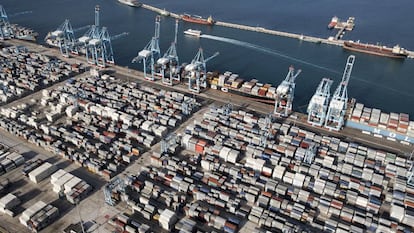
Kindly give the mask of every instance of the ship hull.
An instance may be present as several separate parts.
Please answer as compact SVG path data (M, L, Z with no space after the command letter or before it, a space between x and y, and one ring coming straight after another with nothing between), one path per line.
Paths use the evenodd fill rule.
M397 54L393 53L391 49L387 48L382 49L379 47L370 46L358 45L348 44L350 43L345 42L343 46L343 48L349 50L374 55L386 57L401 59L404 59L408 56L405 54Z
M274 98L263 96L255 95L251 93L245 92L239 89L235 89L230 87L225 87L227 88L227 92L230 93L246 97L250 98L256 101L270 104L274 104Z
M185 31L184 30L184 34L197 37L200 37L201 33L201 31L196 30L192 30L190 29Z
M357 122L351 120L347 120L345 126L346 124L346 127L357 129L362 131L360 132L367 134L371 134L377 137L383 137L391 140L394 139L399 141L403 141L411 144L414 143L414 138L397 132L393 132L387 129L383 129L371 126Z
M118 0L118 2L119 2L126 5L133 7L140 7L142 4L138 2L133 2Z
M182 20L186 22L195 23L205 25L213 25L213 22L211 22L205 19L200 19L189 17L184 16L180 18L182 19Z

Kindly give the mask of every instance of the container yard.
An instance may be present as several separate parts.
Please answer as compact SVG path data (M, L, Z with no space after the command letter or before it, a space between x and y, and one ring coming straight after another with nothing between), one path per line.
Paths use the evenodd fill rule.
M103 177L108 180L114 176L144 151L149 148L166 135L195 110L199 107L199 103L193 98L179 93L156 89L135 83L124 83L108 75L102 75L102 77L89 77L77 80L72 79L56 89L42 90L40 99L34 99L28 104L15 107L5 107L1 109L0 127L37 145L55 154L72 161ZM29 174L31 181L36 182L38 174L32 175L38 168ZM42 181L43 173L39 176Z
M9 216L0 216L1 222L12 223L20 222L17 232L33 231L58 232L70 224L82 223L81 215L94 225L89 231L118 232L277 232L281 231L314 232L384 232L413 231L412 197L414 185L412 161L405 155L354 142L351 134L346 137L336 137L326 129L323 133L317 128L299 126L289 118L276 118L273 114L265 116L238 106L248 102L244 96L239 96L234 108L231 104L220 106L230 94L221 92L213 97L208 96L210 89L196 96L183 85L161 87L155 82L144 81L144 76L126 78L119 67L114 66L112 70L95 71L68 78L50 87L41 85L27 97L2 106L0 110L0 131L40 153L36 156L7 151L3 167L2 184L10 195L0 194L0 205ZM256 82L242 82L237 75L228 72L212 79L226 87L249 88L262 97L275 93L278 88ZM408 116L401 114L390 114L388 124L400 131L411 129ZM362 109L360 120L369 115L368 121L380 123L382 113L375 110L369 111L357 104L354 108ZM288 73L285 84L294 85ZM381 144L386 138L371 137ZM100 180L108 181L101 190ZM214 101L219 107L206 105ZM349 116L358 115L353 109ZM267 111L270 106L262 104Z
M0 103L7 103L46 87L80 73L84 69L78 64L69 64L58 59L49 57L41 54L28 51L26 48L18 46L12 46L8 47L2 47L0 53L0 59L2 72L0 74L0 83L1 87L0 96Z
M158 221L159 227L165 230L211 231L242 232L246 221L252 222L263 230L277 232L286 230L308 232L322 231L331 232L381 232L412 231L410 197L413 187L407 184L411 165L411 161L399 155L344 141L334 137L319 135L295 126L274 121L243 110L232 110L228 108L213 108L187 127L181 138L183 150L181 154L153 153L151 157L151 164L140 173L125 179L124 183L111 191L121 193L121 199L126 200L132 214L126 217L117 219L117 225L123 229L137 228L131 224L131 219L138 218L147 224Z

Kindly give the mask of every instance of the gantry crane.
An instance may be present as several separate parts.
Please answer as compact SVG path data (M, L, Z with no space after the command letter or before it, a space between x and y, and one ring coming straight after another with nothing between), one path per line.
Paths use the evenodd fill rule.
M267 115L265 119L265 127L263 131L263 134L261 135L260 142L259 146L266 148L267 144L267 140L273 138L272 130L273 114L271 113Z
M306 148L305 154L303 160L303 162L309 165L311 165L312 164L317 153L318 147L315 143L311 143L307 149Z
M99 6L95 6L95 23L91 27L83 36L78 39L78 44L82 46L83 51L81 51L85 54L87 62L91 64L96 64L96 62L94 59L94 53L93 49L94 45L98 45L99 43L100 34L99 23L99 10L100 12Z
M413 150L410 155L408 161L411 162L410 169L409 167L409 172L407 174L408 178L407 176L407 184L411 186L414 186L414 164L413 162L414 150Z
M9 22L7 14L5 10L1 4L0 7L0 38L1 40L8 39L12 38L14 35L14 33Z
M67 18L63 24L59 26L56 30L48 34L48 36L44 39L47 40L51 39L56 41L61 53L63 57L69 57L69 53L73 53L77 54L78 52L76 44L76 40L74 35L74 31L70 22Z
M110 181L105 185L103 189L105 201L108 205L115 206L118 200L114 199L113 197L113 193L116 192L124 192L125 188L125 183L123 179L119 177L116 177Z
M91 26L91 27L83 36L78 39L78 44L82 44L86 58L88 63L96 65L100 67L105 67L107 63L114 64L114 58L110 35L106 27L99 28L100 9L98 5L95 8L95 24Z
M323 78L320 83L315 93L312 97L309 103L307 111L308 113L308 123L314 126L323 126L325 122L326 115L329 104L330 94L330 89L333 81L332 80L327 78Z
M154 81L155 80L154 76L155 72L155 62L160 56L159 38L160 34L160 16L156 16L155 25L155 34L143 50L142 49L134 59L133 57L132 63L139 62L143 62L144 73L144 77L148 80ZM147 65L150 65L151 73L150 77L147 75L147 71L146 69Z
M290 65L288 73L286 77L277 88L276 90L276 94L274 112L275 115L283 117L287 117L291 112L292 110L292 105L294 96L295 84L295 80L301 72L300 68L295 74L295 70L292 65L291 67Z
M206 59L204 59L203 51L201 47L192 61L192 62L185 67L186 77L187 79L188 77L188 89L193 92L198 93L200 92L200 87L204 87L204 89L207 85L206 80L206 63L220 54L217 52L210 57Z
M347 63L343 75L342 79L340 83L335 91L331 101L330 102L325 122L325 127L331 130L339 131L344 124L344 120L348 104L348 99L347 88L350 78L353 66L355 59L355 55L350 55L347 60Z
M160 150L161 154L167 154L171 149L169 148L174 148L175 145L178 145L179 140L176 134L172 133L173 134L170 134L166 137L161 140L161 146ZM175 151L170 151L173 152Z
M178 24L178 20L176 20L175 27L175 35L174 40L171 45L163 56L163 57L157 60L157 64L161 67L158 74L160 75L162 79L162 83L169 85L173 85L173 80L180 82L180 67L177 52L176 46L177 42Z

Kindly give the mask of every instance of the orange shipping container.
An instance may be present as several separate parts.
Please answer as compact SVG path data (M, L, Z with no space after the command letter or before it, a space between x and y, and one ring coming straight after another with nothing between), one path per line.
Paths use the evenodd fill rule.
M132 153L137 156L140 154L139 150L136 148L132 148Z
M200 154L202 154L204 150L204 146L202 146L198 144L196 144L195 151Z

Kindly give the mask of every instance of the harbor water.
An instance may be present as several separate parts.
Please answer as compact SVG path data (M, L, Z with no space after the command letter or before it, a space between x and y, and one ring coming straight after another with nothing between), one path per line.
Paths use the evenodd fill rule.
M262 82L277 85L284 79L290 65L303 70L297 80L294 107L297 111L305 112L308 102L323 77L334 79L332 94L341 79L347 56L353 54L357 56L347 94L367 106L379 108L386 112L403 112L414 116L414 76L414 59L399 60L346 51L340 47L332 45L318 44L270 35L216 26L206 26L180 22L178 40L178 51L180 62L190 62L201 45L207 57L217 51L221 54L208 63L208 70L223 72L227 70L237 73L243 78L248 79L256 78ZM375 44L379 43L389 46L399 44L407 49L414 50L412 42L414 32L408 29L414 21L414 17L409 10L414 8L414 2L408 0L380 2L350 0L333 4L329 0L315 1L301 0L297 1L265 0L259 3L245 0L213 1L199 0L196 4L190 0L170 1L153 0L141 2L177 13L189 13L207 17L211 15L217 20L325 38L335 35L335 31L329 31L326 27L333 15L345 20L350 16L356 17L356 26L354 31L345 33L344 40L358 40ZM117 65L143 70L142 64L130 64L132 58L147 44L154 32L154 23L155 13L142 8L134 8L121 4L115 0L40 0L36 1L26 0L3 0L1 4L5 7L11 22L32 28L39 33L38 43L44 43L43 39L49 31L55 30L66 19L70 19L73 28L79 28L94 23L94 6L99 4L101 8L100 21L101 25L106 26L112 35L129 32L128 36L112 41ZM160 46L163 53L174 38L174 27L175 19L168 17L162 17ZM183 31L190 28L201 30L204 36L200 38L184 36ZM85 31L76 31L76 37L80 37Z

